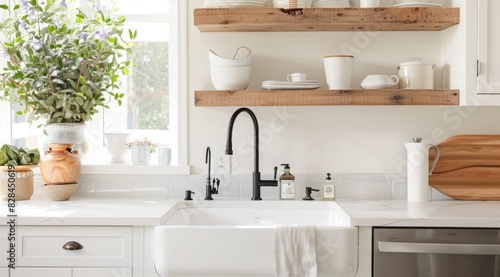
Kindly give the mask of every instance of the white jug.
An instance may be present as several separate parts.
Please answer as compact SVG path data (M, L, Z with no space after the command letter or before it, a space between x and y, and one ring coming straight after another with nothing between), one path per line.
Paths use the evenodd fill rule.
M429 195L429 177L432 173L435 167L440 155L439 149L436 145L420 143L422 138L413 138L414 143L406 143L404 144L407 150L407 187L408 201L413 202L423 202L428 201ZM429 171L429 150L432 146L436 149L436 156Z

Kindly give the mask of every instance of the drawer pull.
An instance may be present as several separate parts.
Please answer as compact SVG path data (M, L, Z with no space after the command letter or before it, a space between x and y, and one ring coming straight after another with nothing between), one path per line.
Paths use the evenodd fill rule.
M75 241L70 241L63 245L63 249L66 250L78 250L83 249L83 246L79 243Z

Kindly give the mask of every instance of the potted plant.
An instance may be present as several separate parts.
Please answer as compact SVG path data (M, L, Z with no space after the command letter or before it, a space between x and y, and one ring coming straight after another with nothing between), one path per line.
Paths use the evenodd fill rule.
M34 183L33 178L34 174L32 170L40 161L40 154L38 149L28 149L18 148L12 145L4 144L0 149L0 199L3 200L13 199L18 200L29 200L34 192Z
M142 138L144 139L135 139L131 141L126 144L128 148L132 150L132 163L134 164L141 165L145 165L149 164L150 158L150 154L155 152L157 147L157 143L153 142L147 138Z
M3 92L2 99L21 105L18 114L26 114L28 122L38 121L40 126L61 123L84 123L90 120L100 107L107 108L110 102L116 102L120 105L124 95L119 86L119 76L128 73L129 62L126 58L126 54L131 52L131 41L138 35L132 31L124 32L125 16L113 16L112 9L102 5L102 1L92 0L85 1L71 0L11 0L11 5L0 5L9 15L0 22L0 33L1 50L7 57L6 65L0 75L0 88Z

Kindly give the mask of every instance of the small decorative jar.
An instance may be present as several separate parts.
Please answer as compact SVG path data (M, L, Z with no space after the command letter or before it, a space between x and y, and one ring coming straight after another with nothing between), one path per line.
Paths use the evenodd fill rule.
M0 166L0 194L1 200L5 201L9 199L22 200L29 200L33 194L34 190L34 183L33 178L34 174L32 170L33 166Z
M132 163L136 165L148 165L150 161L150 156L151 152L150 147L144 146L133 146L131 147L132 159Z

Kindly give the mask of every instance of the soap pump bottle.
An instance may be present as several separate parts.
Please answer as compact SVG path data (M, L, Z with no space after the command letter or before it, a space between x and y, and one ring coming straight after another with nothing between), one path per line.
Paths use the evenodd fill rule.
M295 177L291 174L290 173L290 168L289 164L280 164L285 167L284 168L284 173L280 176L279 181L279 185L280 185L279 189L280 193L280 199L285 200L291 200L295 199Z
M328 173L327 174L326 180L322 188L322 199L325 200L335 200L336 196L335 186L331 179L331 175L332 174Z

